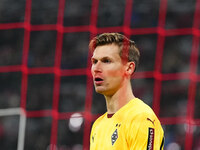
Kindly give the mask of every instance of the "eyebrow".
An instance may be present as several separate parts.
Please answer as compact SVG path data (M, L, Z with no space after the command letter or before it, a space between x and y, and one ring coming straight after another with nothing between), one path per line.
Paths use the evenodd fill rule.
M112 58L108 56L105 56L99 59L100 60L107 59L114 60ZM94 60L99 60L97 58L91 57L91 61Z

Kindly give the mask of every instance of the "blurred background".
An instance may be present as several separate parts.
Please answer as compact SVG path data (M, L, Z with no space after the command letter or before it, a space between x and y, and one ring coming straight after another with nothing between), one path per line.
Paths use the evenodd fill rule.
M141 52L141 56L139 68L133 76L132 83L134 94L152 107L159 118L165 131L165 150L200 150L200 28L200 0L105 0L0 0L0 7L0 150L88 150L90 130L94 120L106 111L104 96L95 93L90 73L90 53L88 49L88 44L91 38L98 34L105 32L120 32L135 41Z

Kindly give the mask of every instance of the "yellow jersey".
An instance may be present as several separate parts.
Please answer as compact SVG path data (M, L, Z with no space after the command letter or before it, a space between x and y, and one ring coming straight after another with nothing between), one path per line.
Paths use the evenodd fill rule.
M90 150L163 150L164 140L164 132L160 123L160 122L151 108L138 98L135 98L127 104L121 108L110 118L107 117L108 114L106 113L97 119L93 124L90 136Z

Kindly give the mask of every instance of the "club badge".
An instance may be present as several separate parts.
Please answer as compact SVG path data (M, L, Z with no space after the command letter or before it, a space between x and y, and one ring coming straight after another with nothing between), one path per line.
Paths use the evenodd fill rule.
M118 138L118 130L116 129L112 135L111 138L112 145L114 145L114 144Z

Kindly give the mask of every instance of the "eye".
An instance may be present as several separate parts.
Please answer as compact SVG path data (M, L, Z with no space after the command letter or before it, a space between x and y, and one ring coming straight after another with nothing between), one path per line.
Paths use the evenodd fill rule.
M106 63L111 63L111 60L109 58L105 58L101 60L103 61L101 62Z
M92 59L91 62L92 64L96 64L97 62L97 60L96 59Z

